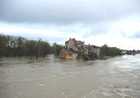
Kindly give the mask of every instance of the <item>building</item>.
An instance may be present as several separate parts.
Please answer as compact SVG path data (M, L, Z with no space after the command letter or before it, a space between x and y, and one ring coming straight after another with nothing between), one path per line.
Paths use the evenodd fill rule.
M83 41L80 41L73 38L70 38L69 40L65 42L65 52L64 50L62 51L61 52L61 57L67 58L71 58L72 56L72 58L76 56L82 56L83 58L83 56L87 58L88 59L95 59L100 58L100 47L98 47L94 45L85 45Z
M60 52L60 56L59 54L60 58L65 59L76 59L77 57L77 53L75 53L69 50L63 48Z
M101 49L100 48L100 47L93 45L89 47L91 48L89 50L95 54L96 54L97 58L101 57L100 56Z
M17 47L17 42L13 40L12 41L8 41L8 45L6 46L13 48L17 48L18 46Z
M15 48L20 47L24 44L26 43L26 39L19 37L21 38L11 37L10 38L8 41L7 47Z
M75 40L74 38L70 38L69 40L65 42L65 45L66 49L71 50L75 52L78 52L79 48L82 48L84 46L84 42Z

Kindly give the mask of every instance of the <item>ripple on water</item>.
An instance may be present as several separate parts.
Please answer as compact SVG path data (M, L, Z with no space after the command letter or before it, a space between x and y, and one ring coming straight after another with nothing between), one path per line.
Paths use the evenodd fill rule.
M30 60L24 59L10 58L2 59L0 62L3 66L0 66L0 89L0 98L15 98L19 91L23 94L18 96L21 98L39 98L37 97L44 98L140 98L140 60L140 56L126 56L124 57L120 57L112 58L107 60L87 61L86 62L82 61L62 61L57 58L42 59L42 60L30 62ZM9 97L4 97L6 95Z

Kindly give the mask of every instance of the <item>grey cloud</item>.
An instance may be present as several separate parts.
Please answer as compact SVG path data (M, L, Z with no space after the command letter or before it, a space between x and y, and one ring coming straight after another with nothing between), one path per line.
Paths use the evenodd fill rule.
M16 22L31 22L29 23L35 22L53 24L63 24L82 23L87 23L91 24L92 23L96 23L101 21L112 20L120 18L122 16L128 15L134 13L139 12L139 4L138 0L113 0L0 0L0 10L0 19L1 21Z

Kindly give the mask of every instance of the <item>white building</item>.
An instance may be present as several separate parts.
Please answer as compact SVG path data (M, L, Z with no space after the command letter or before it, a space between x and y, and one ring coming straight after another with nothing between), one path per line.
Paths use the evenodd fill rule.
M78 41L73 38L72 39L70 38L69 40L65 42L66 49L73 50L73 51L78 52L78 49L84 46L84 42L80 41Z

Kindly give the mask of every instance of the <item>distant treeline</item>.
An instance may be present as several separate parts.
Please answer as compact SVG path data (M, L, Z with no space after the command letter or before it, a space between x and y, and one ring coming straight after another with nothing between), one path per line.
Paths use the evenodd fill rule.
M5 35L0 34L0 57L9 57L24 56L29 56L40 57L44 57L49 54L52 54L53 53L57 55L60 50L63 46L56 44L56 43L52 46L46 41L42 41L41 39L39 40L29 40L22 37L18 37Z
M101 48L101 57L109 56L110 57L122 55L131 55L140 54L140 50L123 50L116 47L108 47L107 45L103 45Z
M49 54L54 54L55 56L59 56L60 51L65 47L62 45L58 45L60 44L55 43L52 45L49 44L49 42L41 40L42 39L38 40L29 40L25 38L21 37L18 37L6 35L0 34L0 57L12 57L25 56L40 57L44 57ZM100 57L103 58L109 56L109 57L114 56L125 54L133 54L140 53L140 51L138 51L122 50L118 48L114 47L109 47L106 45L102 45L104 46L100 47ZM124 51L125 53L122 52Z
M122 55L122 53L121 49L120 49L116 47L108 47L107 45L103 45L101 48L101 57L107 56L111 56L111 57L115 56Z

